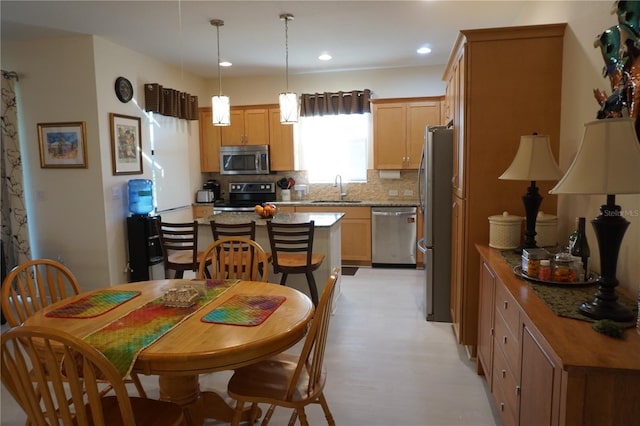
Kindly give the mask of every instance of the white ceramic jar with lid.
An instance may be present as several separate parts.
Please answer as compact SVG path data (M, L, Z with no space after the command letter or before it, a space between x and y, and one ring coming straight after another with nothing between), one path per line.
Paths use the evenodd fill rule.
M499 215L494 215L489 217L490 229L490 237L489 246L498 249L514 249L518 247L520 243L522 223L524 219L523 217L511 215L506 211Z
M555 247L558 243L557 233L558 221L557 216L543 213L545 212L540 211L537 216L535 229L536 233L535 239L538 246L541 247Z

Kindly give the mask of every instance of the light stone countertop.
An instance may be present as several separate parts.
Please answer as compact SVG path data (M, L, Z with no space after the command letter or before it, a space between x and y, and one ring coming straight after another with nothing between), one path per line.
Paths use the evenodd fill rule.
M418 200L364 200L355 202L347 200L343 201L337 200L322 200L319 202L316 200L295 200L291 201L277 201L273 202L276 206L280 205L285 206L304 206L306 207L311 206L316 207L329 206L352 207L393 207L400 206L404 207L406 206L411 207L418 206L419 204Z
M303 223L313 220L316 228L331 227L341 220L345 213L289 213L279 212L271 219L275 223ZM221 223L245 223L254 220L257 226L266 226L267 219L261 217L253 212L220 212L208 217L197 219L198 223L202 225L209 225L211 220L215 220Z

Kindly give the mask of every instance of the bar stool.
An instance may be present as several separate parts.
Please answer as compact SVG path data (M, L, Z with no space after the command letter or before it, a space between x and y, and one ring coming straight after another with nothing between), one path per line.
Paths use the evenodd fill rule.
M243 237L255 241L255 230L256 222L252 221L244 223L221 223L211 219L210 223L213 237L215 241L225 237ZM260 276L264 276L264 266L262 262L258 265ZM270 252L265 252L267 259L266 264L270 263L272 256ZM268 274L268 267L267 269L267 276Z
M313 253L314 221L306 223L274 223L269 219L267 226L270 243L274 273L282 273L280 284L285 286L288 274L305 274L314 306L318 304L318 294L313 272L320 267L325 257L323 254Z
M203 252L197 250L198 230L197 220L192 222L178 223L161 222L160 227L160 235L164 260L165 276L167 276L168 270L174 270L175 274L174 278L183 278L184 271L192 271L197 273L199 264L203 256ZM210 277L209 271L205 270L208 279ZM211 260L209 257L206 264L211 264Z

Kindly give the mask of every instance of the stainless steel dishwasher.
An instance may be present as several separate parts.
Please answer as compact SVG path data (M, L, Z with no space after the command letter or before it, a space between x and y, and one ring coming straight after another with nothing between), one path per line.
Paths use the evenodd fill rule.
M416 267L416 259L417 211L416 207L372 207L372 267Z

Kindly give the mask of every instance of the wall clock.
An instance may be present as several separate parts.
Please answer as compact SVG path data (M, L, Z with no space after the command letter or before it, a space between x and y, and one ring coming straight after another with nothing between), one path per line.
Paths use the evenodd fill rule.
M126 103L130 101L133 97L133 89L132 85L130 81L124 77L118 77L115 82L115 92L117 97L121 102Z

